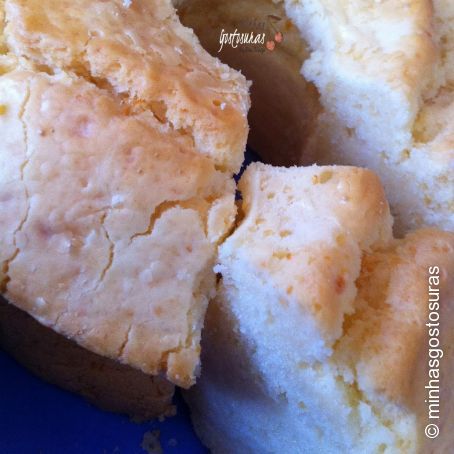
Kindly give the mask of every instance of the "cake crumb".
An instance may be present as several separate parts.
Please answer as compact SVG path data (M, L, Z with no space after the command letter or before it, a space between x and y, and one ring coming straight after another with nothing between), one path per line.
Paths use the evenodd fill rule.
M142 449L149 454L162 454L163 452L162 447L160 441L160 430L152 430L144 433L141 445Z

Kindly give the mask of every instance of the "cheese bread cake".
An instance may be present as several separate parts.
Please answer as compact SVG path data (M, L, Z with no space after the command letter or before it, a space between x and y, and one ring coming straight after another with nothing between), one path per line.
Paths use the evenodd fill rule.
M184 395L190 405L195 429L213 453L406 453L449 452L454 442L448 426L453 416L453 394L449 384L453 380L454 234L433 229L420 229L397 241L391 234L392 220L382 186L375 174L365 169L337 166L278 168L253 163L240 180L242 221L221 247L217 269L222 277L216 299L210 303L202 337L202 371L200 381ZM441 435L432 441L424 435L425 426L437 423Z

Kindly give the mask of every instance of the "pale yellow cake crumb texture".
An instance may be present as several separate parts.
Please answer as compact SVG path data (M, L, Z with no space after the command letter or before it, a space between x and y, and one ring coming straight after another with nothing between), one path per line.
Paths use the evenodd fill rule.
M118 0L106 2L102 1L80 0L63 3L59 0L6 0L6 40L13 54L24 57L39 67L66 70L91 79L100 85L113 88L117 93L126 95L137 103L136 109L145 108L154 112L158 119L171 127L192 138L198 151L211 157L220 168L238 171L243 159L244 143L248 130L245 118L249 107L248 86L243 76L209 55L200 45L194 33L181 25L170 1L160 0L149 1L141 0L133 1L127 8L123 2Z
M222 274L217 297L209 306L202 342L202 375L196 386L185 394L190 405L196 430L214 453L404 453L451 452L454 441L449 425L453 415L454 395L448 384L454 379L454 313L454 234L434 229L420 229L397 241L391 234L391 218L383 190L374 174L365 169L342 167L275 168L261 164L251 164L240 181L243 218L240 225L221 247L217 269ZM428 422L427 389L428 377L429 267L437 266L439 298L438 311L441 326L438 340L444 349L441 372L439 437L431 441L424 436L424 427Z
M352 311L352 295L355 291L354 283L360 266L361 252L386 242L391 234L392 221L382 187L378 179L372 172L358 168L340 167L312 167L302 170L296 167L287 169L255 164L247 170L239 185L243 198L242 209L248 216L220 249L221 273L223 264L238 256L261 275L265 287L270 278L285 291L277 296L284 311L300 309L303 304L311 329L301 330L296 324L293 342L298 338L302 355L312 359L322 359L341 332L343 315ZM320 350L311 351L308 345L320 345ZM298 302L296 306L289 301Z
M317 86L323 108L302 158L302 162L315 161L322 164L343 164L365 166L377 172L385 187L396 221L397 232L401 234L415 227L431 225L454 231L454 2L450 0L386 0L382 1L362 0L339 1L335 0L285 0L286 12L298 27L311 52L302 67L302 75Z
M200 333L207 302L214 292L215 276L212 270L217 245L230 230L235 214L235 186L232 175L241 165L247 134L248 84L242 75L206 54L191 30L181 26L170 1L135 0L128 5L121 1L2 0L0 7L0 106L0 211L0 286L5 298L43 323L95 353L115 359L151 374L162 374L175 384L187 387L194 382L199 363Z

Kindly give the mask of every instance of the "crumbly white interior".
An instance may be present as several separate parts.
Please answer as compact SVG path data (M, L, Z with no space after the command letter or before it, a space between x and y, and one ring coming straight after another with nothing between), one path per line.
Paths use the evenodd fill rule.
M449 0L386 0L382 1L362 0L339 1L335 0L258 0L225 2L204 0L178 1L179 14L183 22L195 30L207 50L224 59L233 67L242 69L253 82L252 91L253 104L249 118L251 129L249 143L267 163L282 165L336 164L361 166L375 171L383 182L395 221L394 230L400 236L416 227L433 226L450 230L454 229L454 124L454 93L453 88L454 66L454 3ZM284 36L272 52L247 53L225 46L222 53L218 53L220 27L232 32L242 24L251 18L270 24ZM273 27L266 33L266 39L274 40ZM298 29L302 39L298 42Z
M366 170L342 167L275 168L253 163L239 182L243 198L241 224L220 248L218 271L222 274L217 297L209 306L203 334L201 379L186 395L196 428L203 441L216 453L316 453L422 453L424 414L413 407L418 391L424 393L424 383L414 378L425 363L426 273L428 264L438 263L444 276L442 285L447 319L451 302L449 278L454 268L454 235L436 230L420 230L401 240L392 239L391 219L381 186L374 175ZM445 432L444 444L449 443L450 434ZM447 389L444 395L448 402L452 397ZM444 339L448 346L451 336L448 332Z
M257 321L255 329L251 330L251 320L242 312L258 298L242 294L240 298L233 287L222 291L219 297L209 309L208 322L217 328L204 333L204 345L210 345L203 357L203 373L196 387L188 393L194 424L203 441L216 453L242 452L247 453L313 453L317 452L336 453L389 453L416 452L416 416L391 403L378 405L358 390L357 383L351 380L352 371L340 373L333 361L310 364L296 362L280 348L284 338L293 338L295 322L305 323L304 317L282 321L280 325L284 330L277 338L268 324ZM248 285L258 285L252 275ZM298 355L296 346L291 352Z
M420 0L414 2L398 1L375 2L363 0L339 2L332 0L301 1L287 0L285 4L288 15L296 24L312 51L302 68L302 76L316 85L321 95L320 99L325 111L320 115L318 129L303 157L304 162L315 161L322 164L344 164L366 166L378 173L384 184L396 221L396 231L401 234L415 227L433 225L452 230L454 226L454 125L452 119L454 115L454 27L454 4L449 0L442 0L431 2Z

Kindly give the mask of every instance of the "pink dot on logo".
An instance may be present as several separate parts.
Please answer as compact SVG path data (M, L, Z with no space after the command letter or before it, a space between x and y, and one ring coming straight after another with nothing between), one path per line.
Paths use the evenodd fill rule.
M272 40L266 42L266 47L269 51L273 51L275 47L275 42Z

